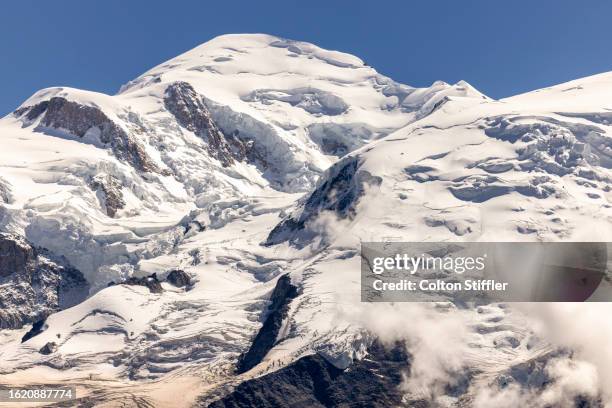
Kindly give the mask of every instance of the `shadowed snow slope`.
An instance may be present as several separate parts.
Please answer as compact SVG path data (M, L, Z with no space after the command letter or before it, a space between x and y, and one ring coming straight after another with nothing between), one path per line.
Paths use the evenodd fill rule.
M564 352L540 333L523 310L503 305L365 305L360 302L359 251L360 241L505 241L612 240L612 74L604 74L498 101L490 100L463 81L452 86L440 81L427 88L411 88L381 75L354 56L295 41L260 34L220 36L150 70L127 84L114 96L67 88L41 89L0 123L0 231L16 234L67 259L90 282L90 297L75 306L49 315L41 333L21 343L29 327L0 331L1 383L78 381L83 405L118 404L128 399L141 406L186 406L218 400L217 406L237 406L242 389L252 401L290 395L259 393L277 379L304 401L346 401L346 382L365 381L391 360L395 377L372 384L379 395L389 386L388 400L458 406L485 400L511 382L510 390L554 407L560 394L580 401L607 401L604 375L573 388L564 385L571 367L598 364ZM153 293L141 285L107 284L156 273L162 289ZM558 394L544 393L525 379L535 370ZM408 353L395 358L379 347L404 341ZM175 270L183 270L191 283L179 287L165 280ZM278 299L279 288L291 288L291 294ZM369 387L360 387L366 407ZM319 374L327 376L322 384L314 384ZM105 391L99 391L96 380L104 380ZM293 387L296 375L305 382ZM183 395L182 402L168 396Z

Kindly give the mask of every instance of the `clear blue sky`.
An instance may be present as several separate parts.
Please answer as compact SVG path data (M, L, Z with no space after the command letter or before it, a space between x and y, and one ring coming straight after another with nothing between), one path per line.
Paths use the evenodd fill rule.
M486 94L498 98L605 71L612 70L612 1L523 0L373 1L308 0L260 1L190 1L174 0L165 2L130 0L85 1L81 0L45 1L18 0L3 2L0 8L0 116L11 111L36 90L50 86L69 86L115 94L119 86L153 66L220 34L261 32L314 43L325 48L335 49L355 54L384 74L411 86L426 86L439 79L449 82L465 79Z

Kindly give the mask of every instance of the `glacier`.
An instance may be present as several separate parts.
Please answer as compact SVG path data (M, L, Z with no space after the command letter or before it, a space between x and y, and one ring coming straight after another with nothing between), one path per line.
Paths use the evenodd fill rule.
M602 333L612 333L606 304L551 305L548 315L525 304L367 304L360 301L359 266L361 241L612 241L612 73L606 73L499 100L489 98L464 81L452 85L439 81L424 89L393 82L353 55L259 33L220 36L143 73L112 95L64 87L41 89L0 121L0 241L40 254L42 268L28 268L28 274L58 280L80 289L75 301L59 302L56 280L43 290L46 298L35 300L12 266L0 271L0 304L9 311L28 303L26 313L0 313L0 385L75 382L82 405L109 406L291 406L291 398L304 400L303 406L341 406L352 400L358 406L500 406L502 399L530 406L606 406L612 403L609 346L598 355L588 351L596 343L554 334L565 330L564 316L585 316L585 321L602 321ZM155 275L155 291L141 284ZM63 279L58 270L74 272ZM584 380L573 381L577 371Z

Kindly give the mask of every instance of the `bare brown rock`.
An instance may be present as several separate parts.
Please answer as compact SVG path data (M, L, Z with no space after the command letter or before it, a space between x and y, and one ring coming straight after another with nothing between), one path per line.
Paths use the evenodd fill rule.
M237 161L241 161L245 159L250 145L242 141L233 135L225 135L214 122L211 117L210 113L204 104L201 95L197 94L191 85L185 82L175 82L166 89L164 100L165 108L174 115L177 121L181 126L194 133L206 141L208 145L208 153L214 158L220 161L225 168Z
M34 247L23 238L13 234L0 233L0 329L7 328L20 328L27 324L43 320L54 312L71 306L83 300L88 295L89 286L79 271L73 268L64 261L53 257L46 250Z
M62 97L54 97L30 107L21 108L14 113L18 116L22 116L27 112L26 119L30 121L44 113L39 126L66 131L73 135L81 138L92 129L98 129L100 142L110 147L118 158L126 161L139 171L162 173L158 167L146 153L144 147L135 138L114 122L103 112L98 107L83 105L66 99Z
M126 204L124 200L121 188L122 187L120 181L115 177L103 174L97 176L92 179L91 184L92 189L97 192L98 197L102 206L105 210L108 216L115 217L117 210L124 208Z

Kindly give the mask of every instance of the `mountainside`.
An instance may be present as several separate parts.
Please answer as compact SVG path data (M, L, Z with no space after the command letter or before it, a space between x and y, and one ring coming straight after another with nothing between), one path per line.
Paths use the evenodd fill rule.
M612 199L612 147L609 99L598 97L602 85L612 86L612 74L584 79L579 88L571 88L571 83L546 90L552 102L550 107L540 99L540 92L497 101L475 104L472 100L448 102L434 113L344 157L329 170L312 194L304 198L298 208L271 232L267 243L276 243L286 239L296 242L303 236L317 236L307 233L306 227L326 211L347 222L351 236L370 242L397 235L405 241L419 241L426 238L495 241L526 239L582 241L591 233L600 241L607 241L610 236L610 203Z
M604 406L609 400L609 361L583 352L588 343L558 341L545 335L532 309L504 304L368 304L360 302L360 242L377 241L612 241L612 73L606 73L497 101L487 97L463 81L451 86L440 81L427 88L414 88L386 78L354 56L268 35L228 35L218 37L150 70L123 86L115 96L62 87L41 90L0 121L0 232L0 328L0 384L75 382L83 404L115 405L128 399L136 406L287 406L298 399L305 406L339 406L353 400L357 406L400 404L410 406L493 406L497 393L519 405L526 400L534 406ZM579 305L584 316L604 316L608 308ZM588 381L572 382L573 370L588 374ZM266 391L271 384L282 384L283 393ZM70 300L62 303L64 286L72 289Z

